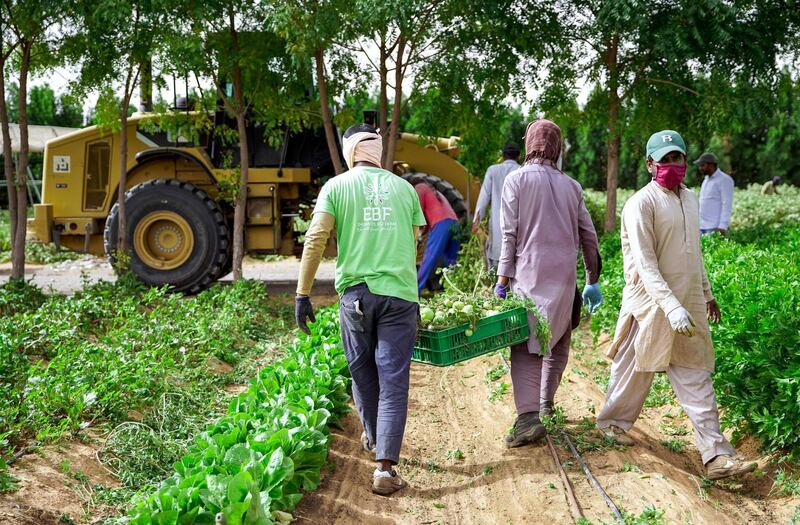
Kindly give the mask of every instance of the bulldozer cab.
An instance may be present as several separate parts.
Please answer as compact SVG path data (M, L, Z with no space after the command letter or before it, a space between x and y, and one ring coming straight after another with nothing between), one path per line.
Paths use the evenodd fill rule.
M291 132L288 128L268 129L252 119L248 119L247 134L249 158L248 163L249 168L274 168L280 171L283 167L308 167L311 171L312 180L333 173L333 164L330 157L324 133L321 128L305 128L298 132ZM213 131L207 146L207 152L214 167L221 170L227 167L237 167L241 164L240 151L237 143L230 140L220 129L235 130L237 126L235 119L222 109L218 109L213 116ZM280 146L272 147L266 138L267 134L280 136ZM341 141L337 145L341 161Z

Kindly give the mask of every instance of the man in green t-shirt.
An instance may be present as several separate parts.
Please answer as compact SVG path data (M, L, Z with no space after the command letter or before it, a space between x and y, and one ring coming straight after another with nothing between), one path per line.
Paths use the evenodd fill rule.
M374 452L379 466L374 472L372 489L375 494L390 495L408 484L391 468L398 463L407 415L410 361L416 336L418 312L416 268L416 242L419 226L426 225L417 194L411 185L400 177L380 168L382 138L372 126L360 124L349 128L344 135L344 156L350 170L329 180L321 189L305 241L296 296L296 318L299 327L308 334L307 320L315 321L309 293L324 249L333 228L337 233L338 253L335 285L340 297L341 336L352 380L353 397L363 426L362 445L367 452Z

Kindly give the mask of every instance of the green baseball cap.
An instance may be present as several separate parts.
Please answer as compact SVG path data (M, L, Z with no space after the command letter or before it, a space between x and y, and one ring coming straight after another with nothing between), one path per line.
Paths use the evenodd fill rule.
M680 134L672 130L663 130L652 134L648 141L646 148L647 156L651 157L656 162L660 161L662 157L668 153L675 151L680 152L686 156L686 146L684 141Z

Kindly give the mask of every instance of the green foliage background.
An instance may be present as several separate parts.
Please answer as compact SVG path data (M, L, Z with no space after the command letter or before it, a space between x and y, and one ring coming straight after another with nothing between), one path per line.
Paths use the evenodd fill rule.
M770 85L744 85L733 86L702 78L695 79L692 85L699 91L697 96L669 86L653 85L643 89L640 97L628 101L623 105L620 125L622 132L619 180L621 188L641 188L649 179L644 169L644 146L650 135L661 129L673 129L679 131L687 142L689 161L693 160L705 151L713 151L720 159L720 168L729 173L739 187L766 181L777 175L796 185L800 183L800 81L787 71L782 71ZM573 99L545 110L545 114L562 127L568 148L564 160L564 171L575 178L586 188L601 190L605 187L607 109L605 94L597 88L590 93L585 106L580 109ZM690 166L688 182L698 184L702 177Z

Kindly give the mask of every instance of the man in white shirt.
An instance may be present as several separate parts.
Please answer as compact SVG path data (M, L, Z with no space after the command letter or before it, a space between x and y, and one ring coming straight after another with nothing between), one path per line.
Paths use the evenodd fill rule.
M700 229L703 234L718 232L724 236L727 231L732 211L734 187L734 182L732 178L718 168L718 159L713 153L705 152L693 163L698 166L700 172L705 176L701 186L699 201L700 207Z
M473 225L473 232L477 232L481 221L486 217L487 207L491 206L491 214L489 220L489 231L488 242L486 246L486 255L490 268L497 268L501 252L502 235L500 218L501 210L501 199L504 181L509 174L520 168L518 161L520 154L520 148L515 144L508 143L503 150L503 162L489 167L484 179L476 206Z

